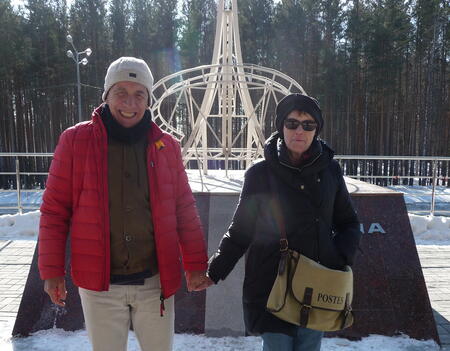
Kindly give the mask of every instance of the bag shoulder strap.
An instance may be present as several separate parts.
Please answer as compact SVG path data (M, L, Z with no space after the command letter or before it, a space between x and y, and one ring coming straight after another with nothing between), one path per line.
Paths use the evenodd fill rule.
M283 275L286 269L288 256L288 243L285 225L284 218L282 214L280 201L279 196L278 187L275 179L268 167L267 171L272 195L270 201L274 216L280 231L280 259L278 267L278 274Z
M275 219L278 225L280 232L280 249L282 260L279 262L283 261L287 258L288 248L288 242L285 224L284 217L282 213L281 206L281 202L279 196L279 191L274 174L270 170L268 166L267 171L272 195L270 200ZM320 237L316 236L317 242L317 257L316 261L319 262L319 257L320 245L319 238ZM284 271L284 267L281 267L280 268L281 272ZM280 264L282 266L285 264Z

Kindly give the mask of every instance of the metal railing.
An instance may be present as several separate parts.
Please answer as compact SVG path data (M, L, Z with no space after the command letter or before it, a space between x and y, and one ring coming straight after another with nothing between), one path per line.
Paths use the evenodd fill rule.
M38 209L38 206L31 206L24 208L22 205L22 195L21 176L25 175L26 176L34 175L39 176L47 176L49 172L25 172L20 170L20 164L19 157L47 157L49 158L53 156L53 153L0 153L0 158L5 157L11 158L15 158L15 172L6 172L0 171L0 175L11 175L15 176L15 180L17 197L17 206L13 207L9 206L1 206L0 204L0 209L17 209L20 214L22 214L24 209Z
M416 156L380 156L358 155L336 155L335 159L339 160L345 176L365 181L372 179L396 180L398 181L404 179L410 180L419 179L423 182L425 180L430 180L430 184L432 188L430 214L434 214L435 210L436 190L438 180L443 184L450 185L450 157ZM390 164L382 164L382 169L378 169L376 173L392 173L388 175L365 174L362 172L358 172L354 174L346 172L345 161L352 161L350 160L363 161L391 161ZM402 175L397 172L400 167L397 165L392 165L393 162L403 162L414 163L411 168L411 164L407 165L410 174L406 175ZM423 170L420 161L428 164L428 169ZM440 162L442 164L440 168L438 166ZM437 174L440 169L441 175ZM359 169L364 168L359 166Z
M431 185L431 199L430 214L434 214L435 210L436 191L436 187L439 181L443 185L450 186L450 157L401 156L378 156L356 155L336 155L335 157L340 163L345 176L385 186L403 181L408 181L409 185L414 185L414 181L421 185ZM13 176L15 179L15 189L10 187L10 190L15 190L17 194L17 206L9 207L0 205L0 209L17 209L20 214L24 209L29 210L38 208L38 206L30 206L24 207L22 204L22 191L28 192L35 191L30 189L24 190L21 183L22 176L40 176L44 182L48 172L21 171L20 158L29 157L35 158L40 157L49 158L53 156L53 153L0 153L0 160L3 158L14 158L14 171L0 171L0 176ZM11 170L11 160L9 164Z

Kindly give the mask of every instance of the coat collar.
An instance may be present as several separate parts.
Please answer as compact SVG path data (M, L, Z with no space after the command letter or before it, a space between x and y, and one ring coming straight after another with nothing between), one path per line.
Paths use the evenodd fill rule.
M296 167L290 164L287 157L284 142L280 139L280 135L277 131L269 137L265 143L264 152L265 159L274 172L285 178L287 174L304 177L312 174L316 174L327 167L331 161L334 155L334 151L321 139L315 139L308 152L308 159L305 159L300 166Z

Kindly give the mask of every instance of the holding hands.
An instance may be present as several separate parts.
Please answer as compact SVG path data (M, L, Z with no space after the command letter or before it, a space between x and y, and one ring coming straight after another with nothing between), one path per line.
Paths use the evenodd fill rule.
M187 271L185 273L187 285L187 288L189 292L196 291L201 291L205 289L214 284L214 283L207 275L205 271Z

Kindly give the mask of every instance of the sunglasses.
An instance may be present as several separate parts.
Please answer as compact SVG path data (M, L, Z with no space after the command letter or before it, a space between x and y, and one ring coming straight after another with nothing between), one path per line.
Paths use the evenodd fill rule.
M296 130L297 129L299 125L301 125L303 130L306 131L314 131L317 127L317 123L314 121L299 121L295 119L285 119L284 122L284 126L288 129L292 130Z

